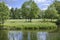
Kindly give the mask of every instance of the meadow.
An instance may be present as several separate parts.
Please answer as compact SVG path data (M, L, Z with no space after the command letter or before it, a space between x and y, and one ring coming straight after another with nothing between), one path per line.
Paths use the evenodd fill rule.
M52 20L52 21L51 23L51 19L45 19L45 23L43 19L33 19L32 22L27 22L26 20L28 19L13 19L15 20L12 19L10 20L5 21L4 26L4 28L11 30L11 29L16 30L14 29L19 30L51 30L52 28L54 31L57 27L57 25L53 22L56 22L56 20Z

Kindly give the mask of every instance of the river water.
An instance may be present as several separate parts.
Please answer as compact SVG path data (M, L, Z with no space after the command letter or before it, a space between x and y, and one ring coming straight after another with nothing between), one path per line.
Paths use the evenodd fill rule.
M60 31L58 32L46 32L44 31L45 32L41 31L19 31L13 30L15 31L11 30L12 31L6 30L0 30L0 40L60 40Z
M25 32L21 31L9 31L8 34L8 39L11 40L60 40L60 33L54 33L42 32L32 32L28 31L30 32L27 32L23 31Z

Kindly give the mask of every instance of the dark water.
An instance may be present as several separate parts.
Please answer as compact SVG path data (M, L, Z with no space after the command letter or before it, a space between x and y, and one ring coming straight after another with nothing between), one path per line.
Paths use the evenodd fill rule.
M0 40L60 40L60 33L58 32L48 33L50 32L41 32L43 31L39 32L32 32L28 31L30 32L22 31L0 31Z

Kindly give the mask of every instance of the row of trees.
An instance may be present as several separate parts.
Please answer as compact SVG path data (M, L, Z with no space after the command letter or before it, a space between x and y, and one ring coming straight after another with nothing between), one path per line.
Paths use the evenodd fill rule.
M11 11L11 15L10 15L12 19L21 19L19 18L25 19L29 19L30 21L34 18L37 18L40 12L40 10L36 3L34 1L30 0L31 1L24 2L24 3L21 8L22 9L16 9L18 8L14 9L12 7Z
M6 18L13 19L30 19L28 21L32 22L31 21L32 19L39 18L40 20L40 18L53 19L57 19L59 16L60 14L59 10L60 12L60 1L56 1L48 7L48 9L44 11L40 10L36 3L34 1L30 0L31 1L24 2L24 3L21 8L17 9L16 7L15 9L13 8L9 9L5 4L4 2L0 2L0 19L1 23L4 23L4 19L8 19Z
M48 7L48 9L44 11L43 9L42 12L34 1L27 1L29 2L25 2L22 6L21 9L17 9L17 7L14 11L13 7L11 10L12 14L11 12L12 16L12 17L10 18L15 19L23 18L27 19L40 18L38 19L42 18L51 19L55 19L59 17L59 12L58 12L60 9L59 10L60 7L58 6L60 3L60 1L56 1ZM15 15L14 18L13 17L13 15ZM57 5L57 3L58 3L58 4ZM18 11L18 12L17 13L17 11ZM13 14L13 12L14 12L14 13Z

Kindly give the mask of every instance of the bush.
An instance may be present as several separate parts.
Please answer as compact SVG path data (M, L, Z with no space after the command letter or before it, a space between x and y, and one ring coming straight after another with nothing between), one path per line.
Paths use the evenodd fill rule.
M45 30L47 29L48 30L54 29L53 30L57 28L57 25L55 23L47 22L43 23L45 22L39 23L41 22L33 23L35 22L30 23L27 22L23 23L13 23L5 24L5 27L11 29L9 28L16 29L16 28L19 29L19 28L23 30L25 29L29 29L30 31L30 29L35 30L35 29L38 30L42 30L40 29Z
M60 25L60 17L56 22L57 25Z

